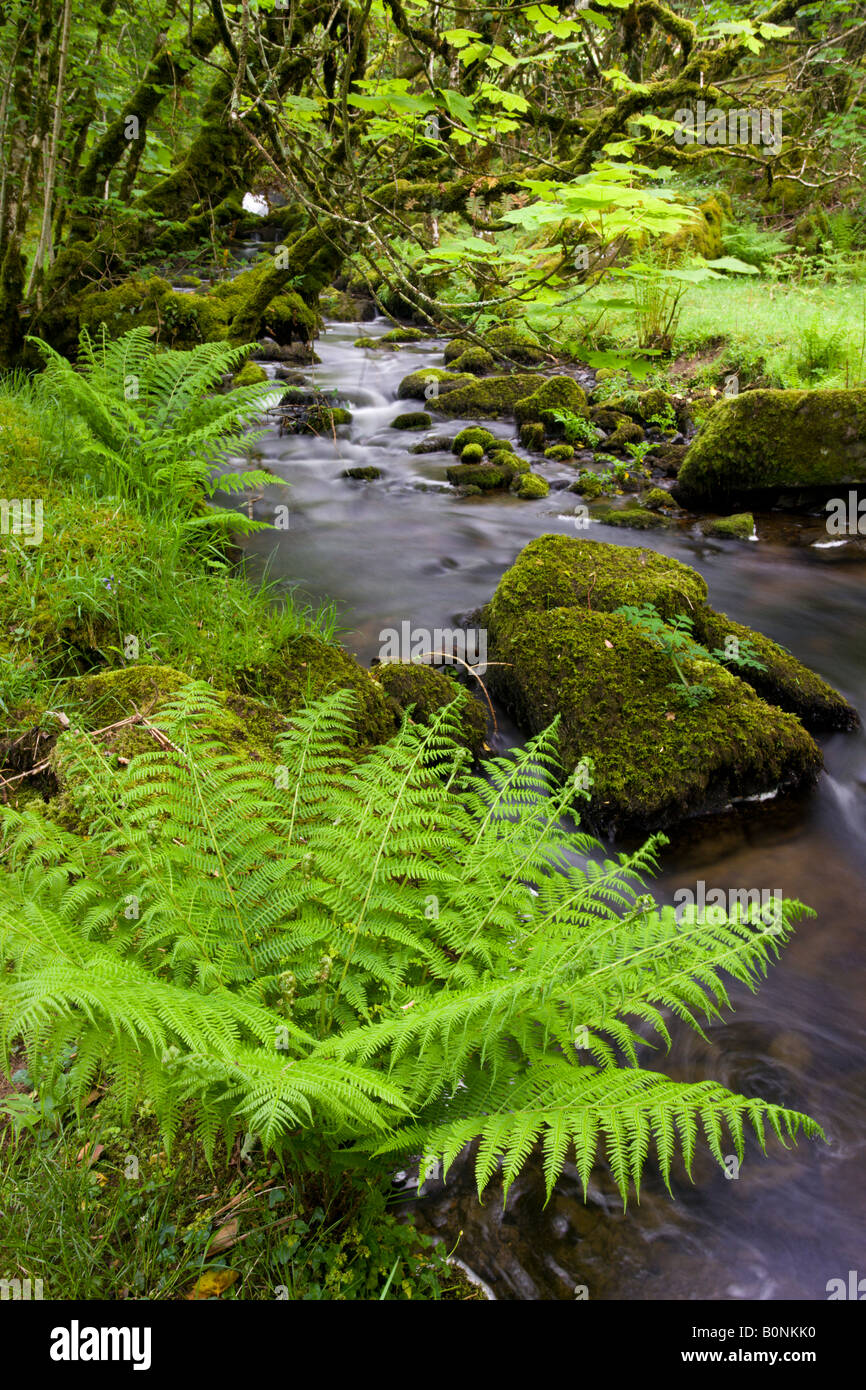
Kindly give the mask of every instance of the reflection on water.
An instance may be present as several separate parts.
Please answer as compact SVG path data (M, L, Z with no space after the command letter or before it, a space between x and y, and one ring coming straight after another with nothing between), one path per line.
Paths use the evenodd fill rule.
M866 1110L866 952L863 938L866 883L866 739L861 732L824 739L826 771L812 795L780 804L744 805L732 816L695 822L677 834L664 854L655 895L670 903L677 887L776 889L815 908L756 997L737 986L731 1019L707 1030L707 1043L687 1029L676 1028L671 1055L657 1063L678 1079L716 1078L732 1088L804 1110L823 1124L829 1145L805 1141L787 1152L773 1139L765 1159L752 1141L736 1179L699 1154L691 1183L681 1171L675 1179L673 1203L652 1171L626 1216L604 1167L598 1166L586 1204L576 1174L568 1169L546 1208L540 1166L529 1166L504 1205L493 1186L479 1207L469 1167L454 1168L447 1184L428 1187L417 1207L419 1220L453 1247L462 1229L459 1253L504 1299L571 1299L582 1286L596 1299L823 1299L828 1279L866 1272L863 1115ZM250 571L339 602L347 646L367 661L378 652L380 630L408 620L416 627L441 628L486 600L522 546L544 531L575 534L569 465L543 465L553 489L547 499L529 504L506 496L460 499L444 481L448 453L412 455L408 448L422 436L391 430L388 423L406 406L395 400L397 383L408 371L442 362L427 343L391 352L352 349L354 337L384 331L386 324L334 325L316 345L323 362L311 372L317 386L351 400L354 420L339 441L271 435L258 447L276 478L255 503L253 515L271 520L277 504L290 505L289 530L257 534L246 543ZM815 565L804 548L705 541L685 531L637 535L593 525L590 537L657 549L695 567L705 576L714 606L774 637L866 711L866 564ZM343 468L366 463L383 469L380 481L359 484L340 477ZM452 436L463 423L440 419L433 432ZM511 424L492 424L493 431L512 436ZM519 733L503 720L502 729L516 742Z

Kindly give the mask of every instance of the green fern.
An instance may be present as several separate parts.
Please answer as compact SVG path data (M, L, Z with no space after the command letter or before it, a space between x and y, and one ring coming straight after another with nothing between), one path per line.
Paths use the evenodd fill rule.
M273 481L260 469L217 474L217 466L262 436L263 431L249 432L250 423L260 417L274 389L264 384L238 388L227 394L216 393L220 381L247 357L251 346L233 347L224 343L204 343L189 351L156 350L151 329L143 325L112 341L104 335L96 344L86 330L82 331L77 369L42 339L31 338L47 360L42 387L84 426L86 440L80 461L116 491L131 491L150 506L169 507L179 512L187 528L250 531L263 526L235 513L217 509L201 510L201 498L220 488L233 492Z
M0 1036L5 1054L22 1037L47 1089L74 1048L67 1088L82 1103L98 1075L108 1075L127 1109L146 1096L169 1142L190 1113L210 1154L217 1139L252 1131L267 1145L303 1146L311 1131L331 1146L452 1161L474 1139L479 1192L501 1165L506 1190L537 1143L541 1145L548 1194L572 1151L584 1186L602 1144L624 1201L653 1148L666 1183L677 1150L689 1167L699 1131L720 1162L725 1143L741 1152L747 1123L763 1146L767 1126L782 1139L821 1131L806 1115L732 1094L716 1083L680 1084L639 1065L638 1048L650 1034L668 1043L671 1015L697 1028L728 1006L727 977L755 987L807 908L789 901L772 929L746 915L683 924L641 892L659 843L600 861L598 843L562 825L576 791L558 786L555 727L512 756L489 761L484 778L469 776L454 740L459 705L448 706L426 729L406 722L398 737L359 758L350 745L350 694L338 691L299 714L269 764L241 762L207 731L218 707L207 685L189 684L158 719L169 746L138 755L123 772L84 734L68 731L59 741L67 790L83 834L63 830L35 810L2 810L2 850L7 872L0 879Z

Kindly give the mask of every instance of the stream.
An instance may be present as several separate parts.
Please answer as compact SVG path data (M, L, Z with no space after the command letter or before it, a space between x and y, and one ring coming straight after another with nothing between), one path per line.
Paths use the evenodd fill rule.
M680 887L768 889L811 905L818 916L805 920L757 995L733 986L734 1013L701 1037L677 1025L671 1053L657 1064L678 1080L716 1079L733 1089L803 1110L822 1124L830 1143L804 1141L786 1150L771 1138L766 1158L752 1139L736 1177L699 1152L690 1182L681 1170L673 1183L673 1202L650 1165L639 1202L623 1208L604 1166L597 1164L586 1203L575 1170L568 1168L546 1207L540 1161L529 1163L504 1204L494 1183L479 1205L471 1169L460 1160L444 1184L432 1180L412 1202L418 1224L440 1238L503 1299L826 1299L829 1279L866 1276L866 1216L863 1115L866 1108L866 954L862 936L866 887L866 738L863 732L821 738L827 769L808 796L742 804L724 816L692 821L672 836L651 891L666 903ZM383 334L391 325L379 319L369 324L330 324L315 345L322 364L303 370L306 379L350 405L354 422L335 440L270 432L255 448L275 483L257 493L251 515L272 522L276 507L289 505L289 529L257 533L242 542L250 577L299 588L299 597L337 602L343 644L367 664L380 651L380 630L391 627L446 628L488 599L521 548L540 533L558 532L658 550L692 566L705 577L712 606L769 635L822 675L866 715L866 562L832 563L833 550L817 551L790 518L756 516L759 543L706 540L687 529L638 533L594 524L581 533L574 528L575 497L563 490L575 475L569 464L541 463L552 492L541 501L520 501L506 494L462 498L444 480L451 454L411 454L408 449L425 435L389 429L390 419L422 403L396 401L397 385L410 370L442 365L441 344L432 339L391 351L354 348L354 338ZM371 464L383 469L380 480L360 483L340 476L344 468ZM501 715L496 747L518 743L522 734ZM468 421L439 420L431 432L452 435ZM514 439L513 421L484 424Z

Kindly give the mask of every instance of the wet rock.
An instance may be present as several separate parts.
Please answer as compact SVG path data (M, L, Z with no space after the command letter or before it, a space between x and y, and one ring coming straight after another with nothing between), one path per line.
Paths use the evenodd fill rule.
M381 468L371 465L365 466L355 466L347 468L342 471L341 476L346 478L358 480L376 480L382 476Z
M399 430L423 430L432 427L432 418L427 412L404 412L391 421L390 427Z

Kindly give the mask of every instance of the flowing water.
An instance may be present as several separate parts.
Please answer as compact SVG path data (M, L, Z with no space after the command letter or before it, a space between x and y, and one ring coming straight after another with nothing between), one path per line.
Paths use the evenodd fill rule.
M830 1144L805 1141L787 1151L772 1139L767 1159L751 1141L737 1177L699 1155L691 1183L682 1172L673 1183L674 1201L649 1171L640 1199L625 1215L607 1174L597 1167L586 1203L574 1171L568 1169L546 1208L540 1166L528 1166L504 1205L494 1186L479 1206L467 1165L454 1168L446 1185L429 1183L414 1207L420 1224L444 1239L489 1285L498 1299L597 1299L824 1299L830 1278L866 1277L866 1202L864 1198L864 1109L866 1105L866 942L863 934L866 873L866 740L862 732L823 739L826 769L813 793L793 800L744 804L728 815L690 823L671 840L652 890L665 902L681 887L766 889L810 904L818 917L804 922L758 995L734 988L735 1013L702 1038L678 1028L663 1070L681 1080L717 1079L733 1089L801 1109L822 1123ZM380 631L408 620L419 629L445 628L489 598L502 574L529 539L550 531L655 548L697 568L707 580L712 605L785 645L866 713L866 563L828 563L835 553L802 543L814 534L789 520L758 517L759 544L707 541L686 530L637 534L598 525L576 532L573 496L562 490L575 475L569 465L542 465L553 491L542 501L525 502L503 495L461 499L445 481L446 453L413 455L407 451L421 436L388 428L395 415L420 403L395 401L397 384L408 371L442 364L441 345L429 341L392 352L355 349L354 337L382 333L389 324L330 325L316 345L322 361L307 377L350 404L354 420L338 440L269 434L258 447L275 480L254 502L252 515L273 522L277 506L289 505L289 529L256 534L244 543L250 574L298 586L305 595L338 601L345 645L366 662L380 651ZM357 483L340 476L345 467L371 464L383 469L379 481ZM440 421L435 432L451 435L466 422ZM519 731L499 720L505 742L518 742ZM492 424L493 431L513 437L512 423Z

